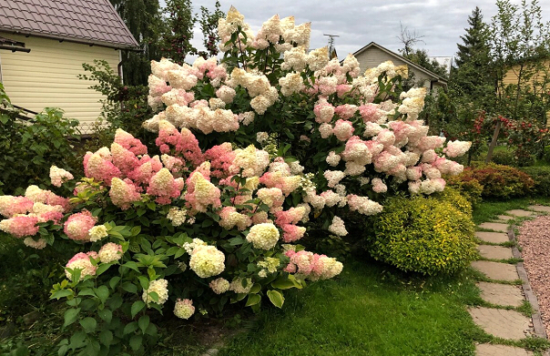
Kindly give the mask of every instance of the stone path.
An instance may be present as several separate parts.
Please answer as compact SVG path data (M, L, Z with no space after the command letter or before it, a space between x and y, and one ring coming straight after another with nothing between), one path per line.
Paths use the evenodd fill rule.
M496 337L508 340L519 340L529 337L540 335L540 330L535 330L532 318L509 308L517 308L522 306L526 300L524 295L531 291L524 291L519 282L528 285L528 281L524 280L526 275L521 263L517 265L506 262L514 262L513 257L520 257L516 247L511 249L509 236L514 237L513 233L508 234L510 220L521 218L533 218L542 213L550 213L550 207L538 206L531 206L526 210L515 209L505 212L505 215L499 215L494 221L481 224L477 227L485 231L476 231L476 237L480 242L478 249L481 260L472 262L472 267L482 273L488 280L477 284L481 292L481 297L489 307L472 307L468 310L475 323L487 333ZM488 344L476 345L476 356L533 356L532 352L517 347ZM537 308L531 302L531 308Z

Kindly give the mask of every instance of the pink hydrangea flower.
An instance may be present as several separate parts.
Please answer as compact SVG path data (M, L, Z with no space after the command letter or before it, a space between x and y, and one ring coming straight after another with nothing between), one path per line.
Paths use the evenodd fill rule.
M36 216L31 216L24 215L12 217L8 219L0 221L0 230L5 232L18 238L29 236L33 236L39 231L39 226L36 225L39 221Z
M50 169L50 177L52 185L56 186L57 187L61 187L62 184L67 181L74 179L73 175L69 172L63 169L61 169L53 165Z
M135 138L129 133L121 129L117 129L115 135L114 142L120 145L131 152L136 155L142 155L147 154L147 147L143 144L142 144L140 140Z
M337 106L335 109L335 114L339 116L341 119L346 120L351 119L357 111L358 110L357 106L348 104L344 104L344 105Z
M16 214L25 214L33 209L34 202L26 197L18 196L14 196L6 195L4 196L0 196L0 214L6 217L10 217Z
M93 217L89 211L85 210L81 212L71 215L64 225L64 231L67 236L71 239L76 241L87 242L90 240L89 230L97 223L97 218Z
M315 121L320 124L323 123L329 123L332 119L334 115L335 111L335 110L334 106L329 103L325 100L319 100L319 101L314 107Z
M300 239L305 235L306 229L305 227L301 227L291 224L287 224L282 226L283 232L283 239L285 243L291 243L296 241Z
M232 149L231 144L227 142L220 145L215 146L208 150L204 154L204 158L210 161L211 165L212 172L212 176L219 178L226 177L230 174L229 168L230 168L235 158L235 153Z
M118 178L113 178L109 195L113 204L119 207L123 210L125 210L129 208L132 202L140 201L141 197L139 193L138 193L135 185L130 181L124 180L124 181Z
M66 268L73 270L80 270L80 280L89 275L95 275L98 267L93 265L90 259L98 260L98 254L95 252L82 253L78 253L69 260L66 266ZM72 280L72 275L67 269L65 272L66 276L69 280Z
M120 177L121 173L119 169L108 159L102 157L101 153L97 152L93 154L89 152L84 156L84 169L86 177L93 178L98 181L103 181L109 187L111 183L111 180L115 177Z
M358 107L361 116L364 122L376 122L379 120L378 109L378 105L376 104L365 104Z
M354 129L353 124L349 121L339 119L336 123L333 130L334 135L341 141L346 141L353 136Z
M178 198L181 194L184 184L183 178L174 179L174 178L168 169L163 168L151 178L148 189L147 190L147 194L152 195L157 197L156 200L159 204L171 204L171 198Z

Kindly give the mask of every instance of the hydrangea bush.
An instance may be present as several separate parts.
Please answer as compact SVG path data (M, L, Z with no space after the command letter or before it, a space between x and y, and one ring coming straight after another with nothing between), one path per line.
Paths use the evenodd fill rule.
M313 214L331 233L342 236L347 234L344 221L335 214L357 213L371 216L381 212L384 193L402 190L415 194L428 194L443 191L445 184L442 174L456 175L462 172L463 166L449 159L463 155L471 146L470 142L453 141L445 144L445 137L428 136L428 127L418 117L424 105L425 88L413 88L406 92L401 91L401 78L406 76L407 68L395 66L389 61L360 75L358 61L350 54L341 62L335 59L329 61L327 47L309 51L310 24L295 25L293 16L281 20L278 16L271 17L255 35L236 8L231 8L226 18L219 21L220 48L224 55L223 60L198 58L193 64L180 66L166 59L152 63L152 74L149 79L150 93L148 103L160 113L144 123L144 128L155 132L159 130L159 123L165 120L177 127L192 130L206 146L228 141L270 149L276 146L284 149L285 159L293 169L306 172L311 184L302 192L307 212Z
M300 223L306 218L307 211L300 199L306 179L301 175L293 174L290 166L280 157L270 157L269 153L251 146L236 150L229 142L202 151L193 133L185 128L178 130L168 121L160 121L157 143L163 155L150 157L143 143L119 129L110 148L105 147L84 157L85 178L77 183L72 197L65 198L31 185L23 196L0 196L0 213L6 218L0 222L0 229L23 241L28 246L39 249L58 243L75 243L81 250L66 263L66 280L54 286L51 298L66 298L69 308L65 313L65 327L80 321L71 338L60 343L60 355L85 347L88 354L113 354L143 351L143 345L156 342L157 328L151 321L150 308L163 312L168 304L178 318L190 319L196 312L219 314L228 303L241 301L257 311L264 299L281 308L284 302L284 289L305 287L306 282L332 278L340 273L344 266L333 258L306 251L296 243L307 231ZM53 185L59 185L73 178L69 172L52 166L51 179Z
M296 26L292 17L281 19L274 15L255 36L234 7L218 24L223 60L198 58L193 65L179 65L165 59L152 63L148 103L158 114L143 124L145 128L158 134L155 143L161 155L150 155L145 144L119 129L111 146L87 153L83 159L85 178L76 183L73 197L64 197L31 185L23 197L0 196L1 230L23 240L29 247L42 248L63 242L79 246L79 252L66 264L66 279L53 287L52 299L67 299L64 327L72 327L73 336L60 342L59 355L85 350L88 355L106 354L145 353L145 345L157 342L154 309L164 313L169 307L178 318L189 319L198 313L220 313L227 304L240 301L257 311L266 299L279 308L284 304L284 289L303 288L307 282L331 278L339 274L344 266L333 258L309 252L296 243L309 233L319 235L320 228L339 237L347 234L347 215L376 215L384 209L380 203L385 193L404 189L413 194L429 194L445 189L443 174L459 174L463 167L450 159L466 152L471 144L457 141L445 144L445 138L427 135L428 127L418 119L426 90L417 88L401 93L401 77L407 70L387 62L360 75L358 62L351 54L343 62L329 61L326 47L308 52L310 24ZM70 173L52 166L52 185L60 186L73 179Z

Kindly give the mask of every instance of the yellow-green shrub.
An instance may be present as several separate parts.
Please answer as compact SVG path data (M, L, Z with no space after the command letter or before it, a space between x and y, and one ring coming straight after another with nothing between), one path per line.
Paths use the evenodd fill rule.
M426 274L453 273L467 266L475 255L474 226L470 215L461 211L448 202L440 199L418 196L413 198L398 197L390 199L384 208L384 212L376 216L374 220L374 227L375 235L369 238L369 252L376 259L391 264L402 270Z
M451 187L446 187L443 192L438 193L432 195L432 197L442 202L447 202L460 211L470 216L472 215L472 204L465 195L461 194L461 193L457 188Z

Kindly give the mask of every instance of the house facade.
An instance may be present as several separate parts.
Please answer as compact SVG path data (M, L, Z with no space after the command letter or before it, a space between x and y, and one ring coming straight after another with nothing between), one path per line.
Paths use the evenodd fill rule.
M414 73L414 79L418 86L426 87L429 90L435 90L447 88L447 80L428 70L412 62L400 55L374 42L372 42L357 51L353 54L359 62L361 71L362 72L370 68L375 67L384 62L388 61L392 61L396 66L407 65L409 72Z
M138 44L108 0L46 0L42 1L24 0L0 0L0 37L5 39L0 55L0 79L13 104L38 113L45 107L58 107L64 110L66 117L77 119L81 122L81 128L85 133L100 115L102 94L88 88L93 82L78 79L78 74L85 74L82 63L93 63L94 59L106 60L115 72L119 69L121 61L121 50L138 48ZM13 46L10 51L9 43L18 43Z

